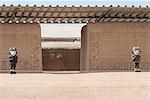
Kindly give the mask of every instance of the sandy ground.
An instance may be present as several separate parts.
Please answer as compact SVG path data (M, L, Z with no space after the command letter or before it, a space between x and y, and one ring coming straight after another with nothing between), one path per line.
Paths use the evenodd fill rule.
M51 74L47 73L29 73L31 74L25 73L19 73L15 75L11 75L6 73L0 74L0 99L150 99L150 72L137 72L139 73L133 72L106 72L104 73L72 73L55 73Z

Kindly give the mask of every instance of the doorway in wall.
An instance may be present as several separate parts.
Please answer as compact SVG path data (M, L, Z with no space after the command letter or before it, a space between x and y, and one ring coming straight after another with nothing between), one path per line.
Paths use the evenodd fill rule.
M42 42L42 59L43 71L80 71L80 57L81 39L81 28L86 24L41 24Z

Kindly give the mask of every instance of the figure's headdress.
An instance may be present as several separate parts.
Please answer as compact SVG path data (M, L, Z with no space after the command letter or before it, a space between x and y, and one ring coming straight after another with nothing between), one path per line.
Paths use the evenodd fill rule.
M139 55L141 51L139 47L135 47L135 45L132 50L133 54L138 55Z
M15 56L17 53L17 49L14 47L10 47L9 50L9 54L13 56Z

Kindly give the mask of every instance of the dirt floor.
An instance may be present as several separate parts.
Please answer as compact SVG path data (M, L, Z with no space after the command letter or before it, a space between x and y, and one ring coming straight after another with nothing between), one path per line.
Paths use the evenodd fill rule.
M56 72L50 73L46 72L48 73L19 73L15 75L11 75L6 73L0 74L0 99L150 99L150 72L115 72L87 73L67 72L69 73L62 72L64 73Z

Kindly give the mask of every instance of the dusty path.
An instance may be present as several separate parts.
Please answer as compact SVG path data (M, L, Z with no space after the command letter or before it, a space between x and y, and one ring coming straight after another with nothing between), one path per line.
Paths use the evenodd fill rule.
M104 73L90 73L60 74L42 74L38 73L32 74L33 73L27 74L19 73L15 75L5 74L0 74L0 99L150 99L150 72L141 72L137 73L133 72L108 72Z

